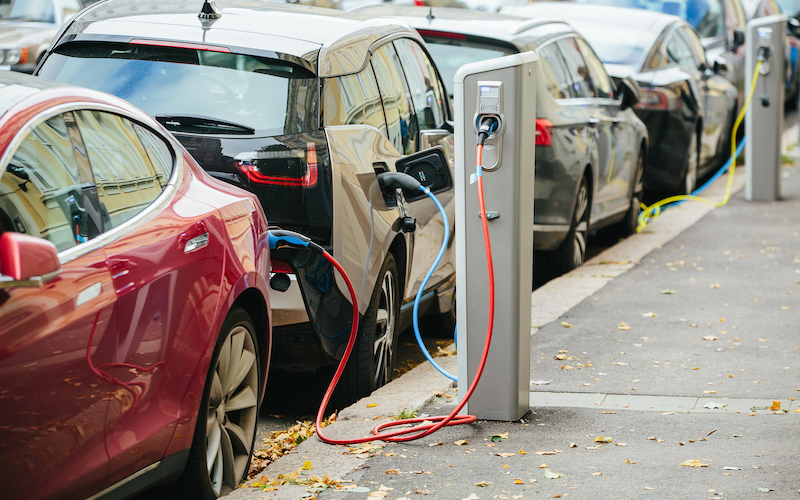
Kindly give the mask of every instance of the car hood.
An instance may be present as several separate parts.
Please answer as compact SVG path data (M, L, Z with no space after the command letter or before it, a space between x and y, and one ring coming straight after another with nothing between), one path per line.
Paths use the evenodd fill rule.
M44 43L49 43L55 35L57 31L57 27L51 24L41 23L27 23L7 22L0 22L0 47L18 47Z

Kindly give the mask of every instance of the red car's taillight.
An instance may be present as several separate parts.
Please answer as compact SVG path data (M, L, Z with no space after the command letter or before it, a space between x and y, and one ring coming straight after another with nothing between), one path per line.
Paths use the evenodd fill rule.
M535 121L535 146L552 146L552 134L553 126L552 122L546 119L538 118Z
M234 161L235 167L253 183L282 186L288 186L308 188L315 186L318 180L319 170L316 148L313 143L309 143L305 151L292 150L259 152L256 159L240 159ZM261 161L296 161L305 156L305 168L301 175L295 176L285 172L274 174L264 174L257 164Z
M659 89L649 88L640 88L640 100L636 107L640 109L659 110L676 110L681 109L682 105L681 101L678 95L666 88Z
M271 267L273 273L278 273L293 274L294 272L289 264L283 261L275 260L271 259Z

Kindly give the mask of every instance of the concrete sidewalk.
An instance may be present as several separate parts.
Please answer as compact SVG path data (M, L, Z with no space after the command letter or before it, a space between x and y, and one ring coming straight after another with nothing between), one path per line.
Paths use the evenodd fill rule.
M643 232L602 253L577 270L547 284L533 293L531 376L531 413L521 422L486 422L446 429L418 442L385 445L382 449L334 447L312 438L267 468L264 474L271 479L302 469L299 482L311 483L312 476L342 478L347 489L332 488L319 493L317 499L420 498L585 498L750 498L766 493L778 498L800 498L799 415L796 397L800 397L800 302L800 167L783 168L783 200L775 203L747 203L740 192L723 209L692 202L664 213ZM339 420L325 430L333 437L359 437L405 408L421 408L420 413L444 414L452 407L450 383L426 363L340 413ZM273 492L247 486L236 491L229 498L302 498L314 495L307 485L283 485ZM721 199L725 176L706 193L710 199ZM455 371L455 356L440 359L447 369ZM706 467L681 466L694 458ZM734 190L742 189L743 176L738 173ZM781 411L757 409L771 406L779 400ZM601 435L611 442L596 442Z

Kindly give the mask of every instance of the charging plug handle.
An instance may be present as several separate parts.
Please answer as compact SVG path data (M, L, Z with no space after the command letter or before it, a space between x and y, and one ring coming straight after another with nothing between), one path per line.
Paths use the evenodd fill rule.
M485 116L480 119L478 138L478 144L483 146L486 140L498 127L499 123L496 117L492 116Z
M382 172L377 174L377 177L380 188L384 191L388 189L393 191L398 188L410 190L419 190L422 184L412 176L402 172Z
M309 249L321 254L325 251L321 246L315 243L307 236L292 231L276 229L269 229L268 234L269 246L270 250L274 250L284 248L304 248Z

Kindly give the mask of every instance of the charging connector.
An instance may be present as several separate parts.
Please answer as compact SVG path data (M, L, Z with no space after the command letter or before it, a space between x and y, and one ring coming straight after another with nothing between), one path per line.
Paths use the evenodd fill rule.
M498 129L499 125L499 120L494 116L488 115L480 118L478 133L478 145L483 146L486 140L494 131Z

